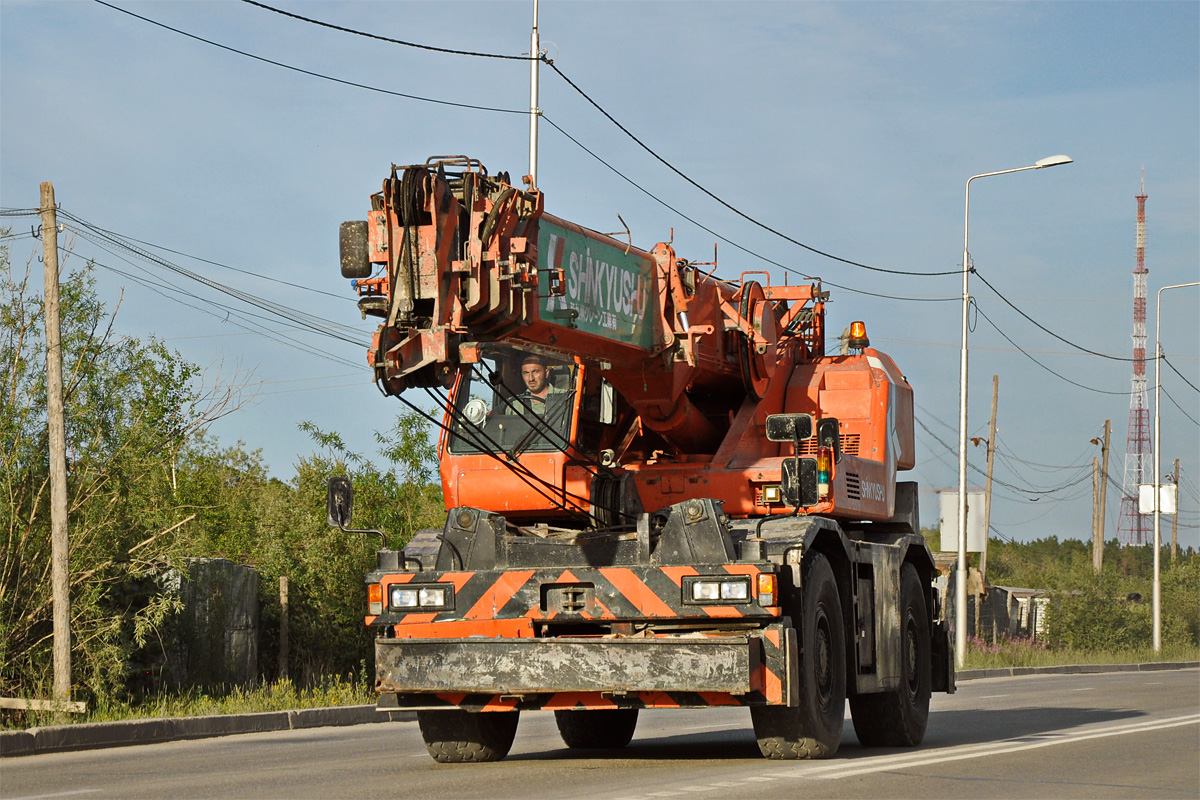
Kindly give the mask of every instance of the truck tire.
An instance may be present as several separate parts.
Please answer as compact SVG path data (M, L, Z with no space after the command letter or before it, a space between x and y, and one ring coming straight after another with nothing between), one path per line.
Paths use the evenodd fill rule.
M519 712L470 712L457 709L441 711L417 711L417 721L428 752L439 763L491 762L503 759L509 752L513 742L519 718Z
M910 564L903 564L900 579L901 659L903 669L901 685L898 691L860 695L849 699L855 734L863 746L910 747L921 743L927 726L931 689L931 649L930 626L924 592L916 569Z
M753 727L762 755L774 759L813 759L830 757L838 750L842 733L846 692L846 663L845 634L839 593L832 569L823 554L813 553L803 569L801 609L793 610L801 646L799 661L800 702L796 707L756 706L751 708Z
M632 739L637 723L638 709L600 710L555 710L555 720L563 741L570 749L612 749L625 747Z

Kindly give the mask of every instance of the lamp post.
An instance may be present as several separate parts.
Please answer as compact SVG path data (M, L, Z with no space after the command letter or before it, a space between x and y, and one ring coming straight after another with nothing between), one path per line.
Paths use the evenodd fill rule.
M1161 577L1160 573L1161 549L1160 521L1162 503L1161 499L1162 491L1160 472L1160 435L1161 431L1160 408L1160 366L1162 355L1160 340L1161 310L1161 295L1164 290L1198 286L1200 281L1162 287L1157 291L1156 312L1155 386L1154 445L1154 560L1152 601L1153 617L1153 648L1156 653L1161 651Z
M962 277L962 332L960 359L959 448L958 511L958 546L956 580L955 639L956 663L959 668L964 664L966 648L967 536L967 444L968 320L970 299L968 281L970 269L969 240L969 196L971 183L975 179L1072 163L1073 159L1065 155L1056 155L1037 161L1034 165L974 175L966 181L966 191Z
M533 21L531 37L530 66L530 112L529 147L529 190L536 190L538 186L538 121L541 111L538 105L539 101L539 59L541 54L538 24L538 0L533 1Z

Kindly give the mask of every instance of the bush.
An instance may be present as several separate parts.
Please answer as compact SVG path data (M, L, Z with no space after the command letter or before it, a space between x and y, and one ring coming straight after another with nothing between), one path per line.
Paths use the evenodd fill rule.
M1110 573L1106 573L1072 592L1059 592L1053 596L1047 611L1047 634L1057 645L1078 650L1129 649L1145 645L1153 636L1150 604L1132 601L1119 591L1115 577Z
M1173 564L1168 563L1162 574L1162 590L1161 601L1163 616L1163 632L1164 642L1180 642L1192 646L1200 646L1200 556L1183 557Z
M99 302L90 266L62 273L61 305L67 440L73 698L104 706L136 701L138 691L157 691L153 665L162 653L157 641L175 610L171 596L158 590L157 577L186 557L223 556L259 569L262 607L261 674L277 675L278 577L290 578L291 661L298 684L309 689L331 676L368 673L372 638L362 621L366 608L362 576L373 567L378 540L325 526L325 478L346 473L356 481L357 526L386 530L394 548L422 527L441 526L444 514L439 487L432 484L434 455L425 420L416 414L400 415L391 430L378 434L383 467L346 451L337 435L306 427L327 453L300 459L292 482L269 478L260 454L243 446L223 447L203 432L211 421L238 408L236 386L203 387L201 370L158 342L113 335L113 315ZM50 524L43 307L29 268L13 271L7 248L0 244L0 531L0 696L48 697L51 678ZM134 689L131 675L151 676Z

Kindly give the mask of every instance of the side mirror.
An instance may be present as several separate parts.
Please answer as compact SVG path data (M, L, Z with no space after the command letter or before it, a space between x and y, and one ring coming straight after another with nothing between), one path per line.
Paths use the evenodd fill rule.
M599 421L601 424L612 425L616 420L616 396L614 387L606 380L602 379L600 387L600 400Z
M819 447L831 447L834 452L834 462L839 463L842 455L839 424L838 420L832 417L823 418L817 422L817 443Z
M766 436L768 440L776 442L799 442L809 440L813 435L813 417L809 414L776 414L767 416L766 423Z
M798 508L816 505L820 499L818 481L817 460L812 458L784 459L782 466L781 489L788 504Z
M370 277L372 271L369 260L368 225L366 220L345 221L340 225L339 240L341 271L342 277L350 279L358 279Z
M351 479L343 476L329 478L327 482L327 522L330 526L344 530L348 528L351 522L353 501L353 491Z

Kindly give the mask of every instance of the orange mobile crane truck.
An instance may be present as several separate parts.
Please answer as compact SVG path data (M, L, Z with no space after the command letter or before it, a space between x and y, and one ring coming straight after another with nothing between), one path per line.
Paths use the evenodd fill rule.
M367 358L386 395L422 388L446 408L438 448L447 516L443 529L419 531L402 550L379 550L376 569L367 575L367 624L374 629L379 709L415 709L427 749L440 762L491 761L508 754L521 710L553 710L564 742L572 748L622 747L631 740L640 709L748 706L761 752L770 758L821 758L838 751L847 697L857 738L865 745L913 746L924 738L931 691L954 691L951 645L939 616L934 562L919 529L916 483L895 480L914 465L912 388L890 357L870 347L862 322L851 325L848 355L825 356L824 302L820 284L779 287L764 279L721 280L661 242L647 251L545 213L540 191L518 188L472 159L454 156L391 169L365 220L341 225L341 274L353 279L362 313L382 318ZM348 530L353 494L346 478L333 478L329 488L329 523Z

